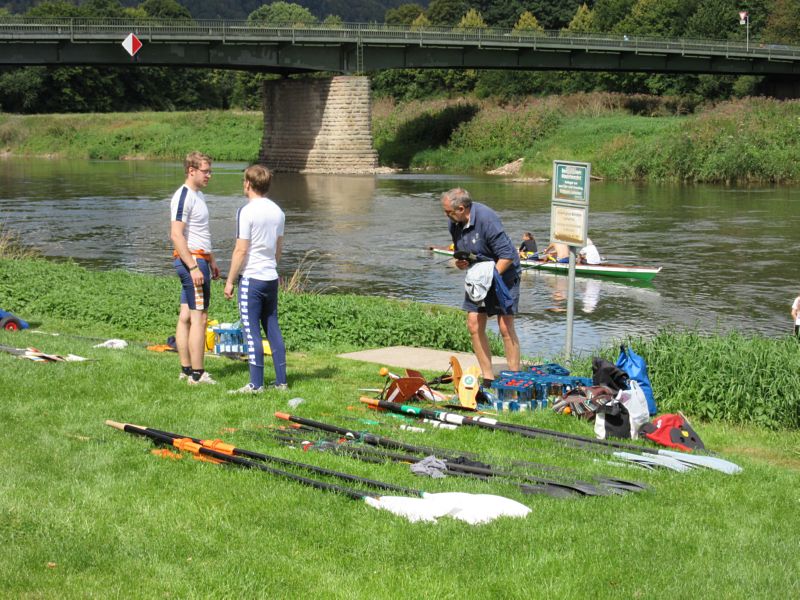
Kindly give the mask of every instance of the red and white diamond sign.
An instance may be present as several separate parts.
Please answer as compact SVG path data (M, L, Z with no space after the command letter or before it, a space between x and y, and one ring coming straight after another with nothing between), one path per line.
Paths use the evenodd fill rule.
M125 39L122 43L123 48L133 57L142 47L142 43L134 33L130 33Z

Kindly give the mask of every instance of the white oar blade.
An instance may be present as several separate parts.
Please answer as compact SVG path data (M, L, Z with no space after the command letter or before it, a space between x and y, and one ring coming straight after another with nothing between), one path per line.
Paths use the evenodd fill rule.
M473 524L487 523L499 517L512 517L519 518L527 516L531 511L529 507L519 502L502 496L486 494L474 494L454 492L449 493L425 494L424 499L432 499L439 503L450 504L451 510L447 513L452 517Z
M383 496L378 498L372 497L367 497L364 499L367 504L375 508L386 510L392 513L403 517L412 522L417 522L422 521L435 522L437 518L447 515L448 507L422 498L418 498L397 496Z
M720 458L704 455L700 455L690 454L667 450L659 450L659 455L670 457L682 462L704 467L722 472L728 474L737 474L742 472L742 468L731 462Z
M644 455L625 452L614 452L614 456L634 463L646 465L655 466L666 468L680 472L686 472L693 467L666 456L651 454Z
M495 495L448 492L450 493L424 494L423 498L415 498L395 496L368 497L364 500L370 506L391 512L414 522L424 521L433 522L441 517L448 516L473 524L487 523L499 517L523 517L532 511L527 506L511 499Z

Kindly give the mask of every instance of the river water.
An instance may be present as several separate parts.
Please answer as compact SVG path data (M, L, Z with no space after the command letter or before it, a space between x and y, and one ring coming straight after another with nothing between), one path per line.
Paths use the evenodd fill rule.
M690 327L708 331L738 330L776 336L791 332L790 305L800 291L800 280L793 250L800 240L800 188L765 186L738 188L715 186L643 185L594 181L591 190L589 235L610 262L663 266L663 270L649 286L605 279L577 277L573 347L584 353L627 335L651 335L665 326ZM448 245L447 222L438 203L442 191L460 185L497 211L513 241L518 244L524 231L532 231L541 245L549 236L550 185L516 184L492 177L416 174L373 176L276 175L270 196L284 208L287 218L282 276L290 275L305 259L311 289L346 292L460 306L464 274L426 249L430 245ZM184 177L179 163L28 160L8 159L0 161L0 223L51 257L70 257L91 268L121 268L149 273L172 274L169 235L169 199ZM527 271L523 276L518 329L524 354L547 357L562 351L565 343L567 277ZM235 209L244 203L241 188L243 163L215 163L207 194L216 254L225 273L233 245Z

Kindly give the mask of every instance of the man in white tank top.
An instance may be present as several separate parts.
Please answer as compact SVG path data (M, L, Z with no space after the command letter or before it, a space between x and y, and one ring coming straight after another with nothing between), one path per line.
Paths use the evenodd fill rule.
M286 371L286 351L278 321L278 301L279 281L277 266L282 251L285 215L278 205L266 197L271 181L271 172L263 165L252 165L245 170L243 188L249 202L237 211L237 237L232 257L230 270L224 292L226 299L232 299L235 282L239 283L239 310L248 351L250 382L232 393L257 393L264 390L264 352L261 330L262 326L270 346L276 378L273 389L288 390Z
M201 189L207 187L211 174L211 158L198 152L189 153L184 162L186 177L184 184L174 194L171 201L171 237L174 247L174 266L182 284L179 316L175 335L176 345L181 364L180 379L187 379L189 384L211 384L216 383L204 369L205 339L210 292L210 280L219 278L219 270L213 254L209 225L209 213Z

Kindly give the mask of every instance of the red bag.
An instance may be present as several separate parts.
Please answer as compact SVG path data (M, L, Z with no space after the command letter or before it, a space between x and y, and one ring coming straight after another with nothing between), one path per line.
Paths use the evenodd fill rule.
M698 449L702 450L706 448L698 435L691 427L682 415L676 414L666 414L658 417L653 421L642 425L639 431L649 440L661 445L686 451L690 451Z

